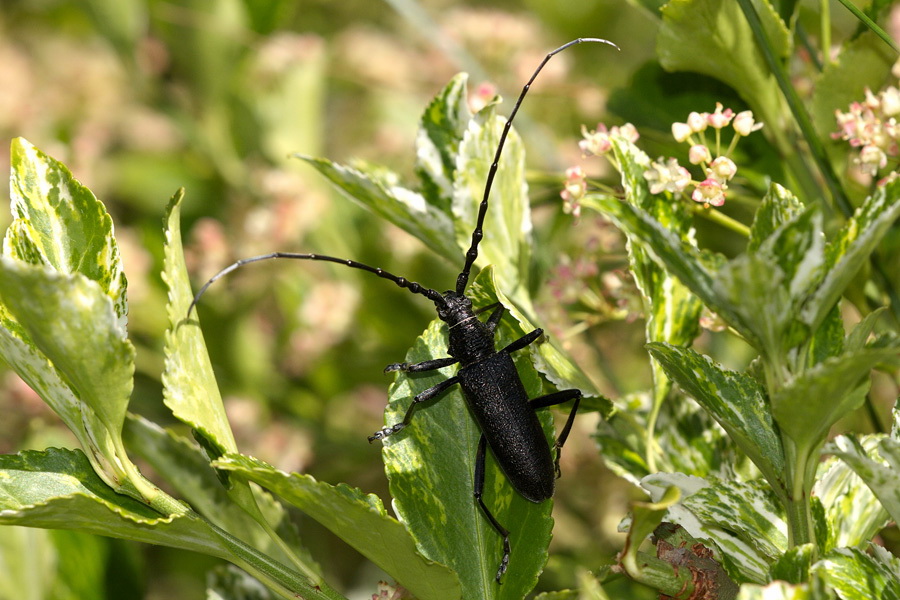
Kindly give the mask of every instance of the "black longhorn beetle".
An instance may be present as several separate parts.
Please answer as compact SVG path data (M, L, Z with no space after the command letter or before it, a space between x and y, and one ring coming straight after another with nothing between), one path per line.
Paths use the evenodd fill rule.
M598 38L577 38L548 53L524 86L505 124L487 178L483 196L463 268L457 278L455 289L441 293L378 268L352 260L317 254L276 252L240 260L216 274L197 293L188 310L188 317L208 287L218 279L246 264L277 258L333 262L372 273L433 301L439 317L448 327L450 356L417 363L392 363L384 371L420 372L431 371L459 363L460 367L456 375L416 395L401 422L381 429L368 437L369 442L395 434L408 425L418 404L437 397L454 385L459 384L469 408L482 432L477 450L474 477L474 498L491 525L503 538L503 554L496 576L498 584L508 565L511 550L508 530L498 522L483 501L486 450L489 446L499 465L514 489L527 500L538 503L550 498L554 492L555 478L559 477L560 451L570 432L582 395L579 389L563 390L532 399L528 397L510 354L531 344L543 335L542 329L536 329L497 351L494 345L494 332L506 309L498 302L475 311L465 292L472 267L477 257L491 189L503 148L514 118L530 87L542 69L553 56L574 45L584 42L600 42L618 48L614 43ZM555 443L556 455L553 459L535 410L561 404L571 400L575 402ZM478 314L493 310L486 323L478 319Z

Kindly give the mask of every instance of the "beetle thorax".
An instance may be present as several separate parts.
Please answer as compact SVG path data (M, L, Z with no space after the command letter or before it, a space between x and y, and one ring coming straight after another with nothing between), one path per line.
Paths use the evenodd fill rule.
M462 367L495 353L493 334L488 328L478 317L472 307L471 301L464 295L453 291L446 291L443 296L443 304L436 304L439 318L448 324L449 339L448 350L450 355L460 361Z

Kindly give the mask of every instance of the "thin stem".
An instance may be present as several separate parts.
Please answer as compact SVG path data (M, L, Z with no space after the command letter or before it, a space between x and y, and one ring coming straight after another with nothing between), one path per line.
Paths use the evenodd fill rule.
M750 236L750 228L742 223L726 215L713 207L707 208L703 205L692 202L692 211L696 214L705 218L747 238Z
M900 49L889 34L888 34L861 10L848 0L839 0L840 3L867 27L877 35L896 52L900 55ZM822 1L827 5L827 0Z
M820 42L823 64L832 64L830 49L831 47L831 29L830 6L830 0L820 0Z

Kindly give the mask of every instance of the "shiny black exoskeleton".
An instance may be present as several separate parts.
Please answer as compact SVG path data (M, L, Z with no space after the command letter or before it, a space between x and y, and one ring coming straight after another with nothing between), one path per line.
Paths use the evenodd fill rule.
M510 555L509 531L497 521L483 500L486 449L490 447L499 465L515 490L525 498L536 503L549 499L554 493L555 478L559 476L559 453L571 429L582 394L578 389L565 390L532 399L528 397L510 354L525 347L543 336L542 329L536 329L497 351L494 344L495 331L506 309L499 302L476 311L465 294L471 270L477 257L491 189L503 147L514 118L531 84L551 57L571 46L583 42L601 42L615 46L604 39L582 38L570 42L549 53L540 64L522 90L504 127L487 179L470 247L466 253L464 266L457 279L455 290L441 293L378 268L351 260L324 255L276 252L239 261L214 276L200 289L188 311L188 315L206 290L214 281L246 264L276 258L327 261L370 272L414 293L423 295L434 302L439 317L448 327L448 357L416 363L395 363L387 366L384 371L419 372L435 370L459 363L459 369L455 375L416 395L400 423L386 426L368 438L370 442L395 434L408 425L418 405L441 394L458 383L482 434L476 452L474 479L474 498L494 529L503 537L503 554L496 576L498 583L508 566ZM555 443L556 455L554 460L535 410L564 403L570 400L574 401L566 422ZM478 314L493 310L486 321L480 321Z

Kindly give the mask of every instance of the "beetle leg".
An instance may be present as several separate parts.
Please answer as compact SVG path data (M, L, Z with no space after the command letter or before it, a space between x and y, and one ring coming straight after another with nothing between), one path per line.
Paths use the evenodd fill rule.
M418 363L395 363L387 365L384 370L385 374L392 371L411 372L420 372L439 369L457 363L458 359L451 357L446 357L425 361Z
M416 395L406 412L402 421L392 426L386 426L367 438L370 443L377 439L383 439L401 430L407 426L411 420L414 410L419 403L432 399L459 382L459 378L454 376L439 383L434 386L423 391Z
M511 353L521 349L531 344L543 335L543 329L538 328L514 341L501 350L501 352Z
M491 513L482 499L484 487L485 477L486 439L482 433L479 443L476 455L474 478L474 497L483 513L496 531L503 537L503 555L495 579L499 583L502 576L507 569L511 554L509 535L509 531L504 528Z
M478 314L495 309L491 314L485 324L491 333L494 332L505 311L505 307L498 302L496 302L475 311L475 314Z
M536 410L547 407L561 404L574 399L574 403L563 428L557 438L555 445L557 451L554 466L557 478L561 475L559 464L561 454L561 450L570 432L582 397L582 392L577 389L569 389L549 394L530 400L529 405Z

